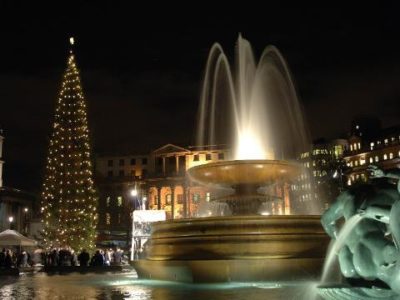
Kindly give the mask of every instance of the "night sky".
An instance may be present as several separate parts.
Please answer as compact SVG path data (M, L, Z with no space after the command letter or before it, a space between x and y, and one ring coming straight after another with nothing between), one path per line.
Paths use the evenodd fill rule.
M278 47L286 59L291 69L313 138L346 136L352 117L363 113L380 117L385 127L400 123L400 7L393 2L386 1L382 4L351 6L345 4L332 7L326 4L294 6L288 3L267 4L267 8L261 8L259 1L238 6L229 5L226 10L204 2L188 2L180 7L160 6L154 1L148 6L126 6L110 1L103 3L82 1L53 6L23 3L19 1L0 1L1 60L0 67L0 126L4 131L4 185L38 192L40 187L54 110L68 53L68 37L73 34L77 43L75 50L89 110L89 126L95 153L145 153L166 143L174 143L184 146L194 144L195 123L201 80L208 52L213 43L219 41L232 60L235 43L239 32L252 43L257 58L265 46L272 44Z

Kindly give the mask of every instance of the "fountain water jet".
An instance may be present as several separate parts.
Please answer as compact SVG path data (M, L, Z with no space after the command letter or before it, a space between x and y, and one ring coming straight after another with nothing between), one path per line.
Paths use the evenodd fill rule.
M222 47L218 44L213 45L208 58L199 109L197 144L202 145L228 144L233 146L234 160L269 159L293 159L300 153L305 151L310 145L309 136L288 66L277 48L273 46L266 47L262 54L258 64L256 64L250 43L239 35L236 50L236 79L233 75L232 69Z
M327 253L328 254L325 260L324 266L321 279L321 284L327 284L328 277L331 273L332 268L337 256L339 250L343 247L351 232L364 217L360 214L356 214L350 218L346 222L343 227L340 231L337 239L331 242L332 243L329 247Z

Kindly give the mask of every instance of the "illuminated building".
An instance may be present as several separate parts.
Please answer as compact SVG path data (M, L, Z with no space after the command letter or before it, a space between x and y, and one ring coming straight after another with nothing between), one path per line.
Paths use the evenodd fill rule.
M230 153L227 149L219 147L204 147L200 148L192 147L185 148L171 144L167 144L145 155L99 156L96 160L96 181L100 192L98 212L99 216L98 231L98 240L100 245L118 244L124 248L130 240L131 216L133 210L142 208L151 209L165 209L168 219L175 219L195 216L199 205L205 201L210 201L212 194L212 190L196 184L189 179L185 171L191 167L210 162L225 160L229 158ZM137 190L138 194L134 196L130 195L133 189Z
M376 165L384 170L398 169L400 166L400 126L397 126L381 129L379 122L375 121L374 126L369 125L368 127L364 127L365 124L361 124L357 122L353 122L352 127L352 134L349 138L349 148L344 157L346 163L349 170L347 173L347 184L351 185L357 182L366 182L370 176L367 170L368 165Z
M312 146L312 150L301 154L299 160L303 166L305 171L301 175L299 179L298 184L291 187L298 191L297 202L297 212L315 211L320 212L327 208L338 193L342 187L342 183L344 179L343 168L341 162L344 154L348 146L347 140L343 139L337 139L329 141L322 139L317 139ZM322 207L311 207L319 204Z
M0 231L2 231L10 228L18 231L26 235L31 235L30 225L34 212L36 196L21 190L9 187L3 186L3 181L2 177L4 160L2 154L4 138L0 129Z

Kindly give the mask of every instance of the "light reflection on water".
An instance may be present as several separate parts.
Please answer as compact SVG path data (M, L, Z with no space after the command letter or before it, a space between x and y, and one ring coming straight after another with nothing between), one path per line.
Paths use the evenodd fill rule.
M120 299L159 300L179 299L202 300L208 299L223 300L257 300L294 299L298 300L305 299L311 299L311 292L313 284L307 283L286 284L268 283L238 283L216 284L199 284L195 285L151 280L139 280L134 272L129 273L87 274L49 275L42 273L31 275L22 275L18 278L8 277L0 277L0 299L105 299L116 300Z

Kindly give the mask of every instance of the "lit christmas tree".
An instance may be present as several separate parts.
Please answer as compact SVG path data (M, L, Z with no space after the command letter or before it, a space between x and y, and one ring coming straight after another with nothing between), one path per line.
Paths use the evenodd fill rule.
M71 37L71 49L67 64L67 68L64 74L60 93L56 105L52 136L50 142L42 193L42 213L44 226L43 235L43 241L46 247L61 246L69 246L76 251L84 248L90 250L95 248L97 216L96 212L97 198L92 177L92 169L89 138L89 134L85 99L83 95L79 74L72 48L74 41Z

